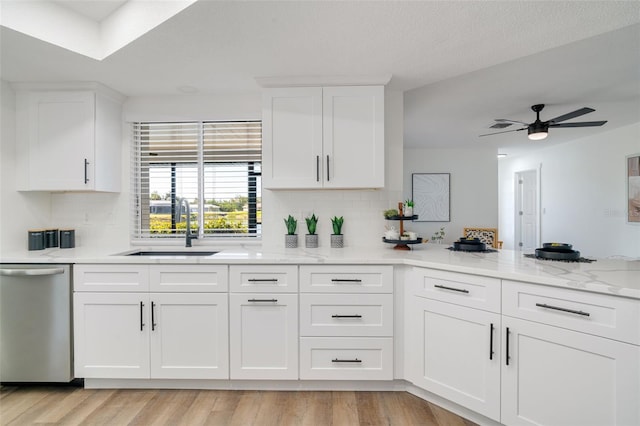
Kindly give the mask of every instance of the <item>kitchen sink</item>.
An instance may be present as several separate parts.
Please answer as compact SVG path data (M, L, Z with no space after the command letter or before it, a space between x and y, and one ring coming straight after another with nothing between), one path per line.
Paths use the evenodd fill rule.
M139 251L126 254L128 256L143 256L156 257L160 256L165 257L175 257L179 256L200 257L205 257L214 255L218 253L217 251L188 251L177 250L173 251Z

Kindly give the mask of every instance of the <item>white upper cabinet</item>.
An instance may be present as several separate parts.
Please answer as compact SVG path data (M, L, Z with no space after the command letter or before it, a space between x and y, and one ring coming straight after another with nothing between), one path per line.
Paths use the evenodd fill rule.
M339 86L334 87L302 87L265 89L263 99L263 186L270 189L319 188L384 188L384 86Z
M120 170L122 138L121 123L121 98L106 91L98 90L96 85L96 89L68 90L30 90L19 87L17 91L17 121L16 134L19 190L32 191L93 191L120 192Z

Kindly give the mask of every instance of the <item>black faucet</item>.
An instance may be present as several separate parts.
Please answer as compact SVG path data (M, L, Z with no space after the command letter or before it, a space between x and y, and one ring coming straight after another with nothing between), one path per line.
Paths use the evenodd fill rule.
M186 207L186 220L185 247L192 247L192 240L198 238L197 234L191 234L191 216L190 207L187 198L181 198L180 203L184 202Z

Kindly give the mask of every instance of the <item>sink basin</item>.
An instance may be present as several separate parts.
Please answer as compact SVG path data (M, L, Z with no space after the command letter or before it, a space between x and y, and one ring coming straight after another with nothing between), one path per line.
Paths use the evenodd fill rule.
M150 256L158 257L156 256L171 257L183 256L196 257L203 257L215 255L218 251L183 251L177 250L175 251L140 251L129 253L128 252L127 256Z

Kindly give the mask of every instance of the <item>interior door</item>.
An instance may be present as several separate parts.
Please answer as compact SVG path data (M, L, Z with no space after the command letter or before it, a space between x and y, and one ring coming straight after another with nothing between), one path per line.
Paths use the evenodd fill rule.
M515 224L515 249L526 252L533 252L539 246L538 195L538 170L528 170L515 173L516 184L516 202L515 211L516 215Z

